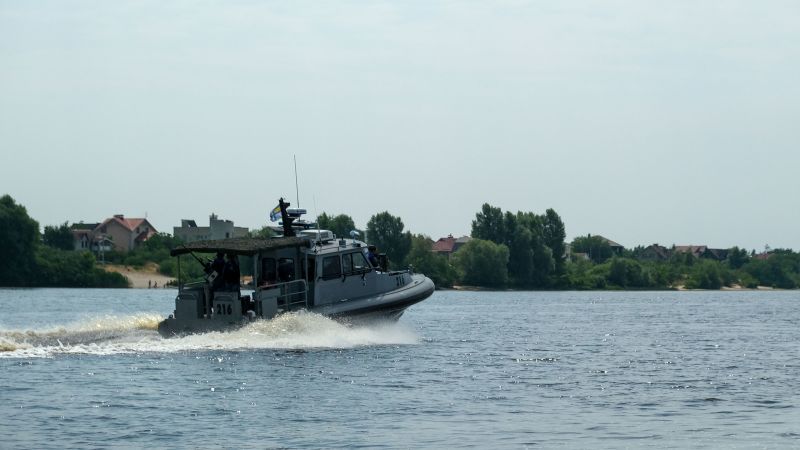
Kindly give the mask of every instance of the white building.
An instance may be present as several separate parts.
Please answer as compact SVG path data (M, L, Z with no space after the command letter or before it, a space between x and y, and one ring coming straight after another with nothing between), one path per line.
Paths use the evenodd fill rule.
M228 220L220 220L217 215L212 213L209 218L210 226L198 226L194 220L183 219L181 227L174 227L174 236L186 242L191 242L205 240L215 240L240 237L246 237L249 230L245 227L236 227L232 221Z

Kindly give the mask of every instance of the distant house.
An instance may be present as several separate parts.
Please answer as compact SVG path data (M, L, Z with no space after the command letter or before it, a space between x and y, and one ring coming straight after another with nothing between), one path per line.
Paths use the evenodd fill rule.
M588 253L580 252L571 252L568 261L570 261L575 262L583 260L584 261L590 261L591 259Z
M463 236L459 238L454 238L452 234L440 239L433 244L432 249L433 252L448 257L459 250L464 245L472 239L468 236Z
M71 226L74 242L74 250L103 251L115 250L122 252L129 252L158 232L146 218L125 218L123 214L118 214L100 223L76 223Z
M712 259L719 261L723 261L728 258L729 249L717 249L707 248L701 257L705 258Z
M114 250L125 252L130 251L158 232L146 218L126 218L121 214L108 218L95 229L95 235L100 237L99 241L102 242L104 237L110 240Z
M624 250L624 246L613 241L600 235L596 235L594 236L602 240L607 243L611 248L613 253L619 256L621 256Z
M186 242L191 242L205 240L216 240L229 238L246 237L249 231L247 227L236 227L232 221L219 219L217 215L212 213L209 218L209 226L198 226L194 220L185 219L181 221L181 226L173 228L174 236Z
M642 250L638 258L644 260L659 261L663 261L669 259L671 254L670 250L667 248L658 244L652 244Z
M701 257L706 251L708 247L704 245L682 245L678 246L673 246L673 253L690 254L697 258Z
M590 260L589 254L581 252L573 252L571 243L565 243L564 248L564 252L563 256L565 261L570 262L576 262L580 260Z
M681 246L675 246L673 249L674 253L688 253L697 258L702 258L713 259L718 261L722 261L726 259L728 254L728 249L712 249L705 245L683 245Z
M71 228L74 244L74 250L79 251L84 250L88 251L93 250L94 236L94 229L98 227L100 223L90 223L86 224L82 222L72 224Z
M453 251L454 253L458 251L462 246L469 242L472 238L469 236L463 236L461 237L456 239L456 242L454 246Z

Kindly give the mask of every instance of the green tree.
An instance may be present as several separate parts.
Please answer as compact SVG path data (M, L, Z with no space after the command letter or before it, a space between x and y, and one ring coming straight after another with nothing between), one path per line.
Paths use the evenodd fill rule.
M334 216L330 216L323 212L317 219L318 225L320 229L329 230L333 232L338 237L342 238L349 237L351 231L356 230L355 224L353 220L349 215L341 214Z
M533 255L534 269L532 281L533 286L540 287L549 287L551 284L551 278L555 270L555 261L552 250L548 246L544 245L543 241L540 236L534 240Z
M547 209L543 219L543 244L547 246L552 252L552 256L554 261L554 271L556 275L561 275L564 273L565 259L565 239L566 237L565 226L559 215L552 209Z
M182 244L181 240L166 233L157 233L149 238L130 252L118 255L123 264L132 266L141 267L149 263L155 263L159 265L171 259L170 251L176 247Z
M637 288L652 287L652 283L648 272L644 271L641 265L635 260L627 258L615 258L611 258L608 282L617 286L624 288L632 287Z
M476 286L497 287L505 286L508 280L508 272L507 267L509 259L509 248L502 244L496 244L491 241L473 238L453 255L455 265L459 268L463 275L462 279L465 284Z
M664 288L672 286L677 282L681 280L683 276L683 272L676 266L663 262L652 261L648 262L640 262L644 268L646 266L651 280L652 287Z
M432 250L433 241L428 237L421 235L413 235L411 249L406 259L409 265L413 267L415 271L422 273L429 277L437 286L444 287L451 287L457 279L457 273L455 269L450 263L447 257L434 253Z
M21 286L28 285L36 266L35 253L40 237L38 223L28 216L26 208L18 204L8 195L4 195L0 200L0 256L0 286Z
M572 242L571 246L573 252L580 253L586 253L593 262L600 264L611 258L613 252L608 242L598 236L587 235L585 236L576 237Z
M567 285L568 281L565 275L564 243L565 233L564 225L557 213L549 208L543 216L529 212L505 213L499 208L484 204L472 224L472 237L506 245L510 253L507 271L512 284L521 287L548 287L556 285Z
M71 250L64 250L48 245L41 245L38 223L29 217L25 208L15 203L11 196L5 195L0 200L0 277L0 286L105 287L125 287L129 284L122 275L97 268L94 255L88 252L75 252ZM48 238L59 235L67 225L59 227L50 227ZM57 243L59 239L52 239L50 243Z
M250 236L256 238L265 239L269 239L278 235L273 229L268 226L264 226L258 230L254 230L250 232Z
M539 287L549 287L552 283L552 276L555 269L555 262L552 249L545 244L545 217L531 212L517 212L517 222L531 233L531 246L533 266L530 279L528 281L528 286Z
M584 259L580 259L571 264L566 265L567 285L572 289L584 290L595 289L604 289L606 286L606 279L604 275L596 272L601 269L596 266L590 261Z
M686 283L686 287L692 289L720 289L725 283L725 275L722 270L720 264L714 261L702 259L693 264Z
M167 233L160 232L153 235L145 241L142 244L139 248L143 248L152 251L171 250L183 244L182 240Z
M745 249L741 249L736 246L729 249L727 259L728 265L733 269L738 269L742 267L749 260L748 253Z
M534 274L534 258L533 243L534 237L531 231L526 228L518 226L515 223L514 228L515 232L511 235L507 244L509 251L508 274L511 281L514 285L522 287L529 286Z
M120 273L108 272L97 267L94 255L89 252L78 252L63 250L47 246L41 246L36 254L37 264L37 269L35 277L31 282L32 285L50 287L108 287L121 288L128 287L128 282Z
M404 225L401 219L392 215L388 212L384 212L373 215L367 224L367 235L368 243L376 246L379 252L385 252L392 267L399 267L404 263L405 259L411 248L411 233L404 230Z
M757 279L748 273L742 270L735 272L740 285L746 288L753 289L757 288L760 285Z
M43 243L51 247L66 250L74 250L74 239L70 228L67 221L58 226L45 226L43 236Z
M672 255L670 258L670 264L683 266L687 268L693 266L698 259L692 253L688 252L677 252L673 250Z
M471 236L474 238L492 241L498 244L502 244L506 242L507 234L505 227L505 222L502 210L486 203L482 207L481 212L476 214L476 218L472 223L472 229Z
M749 274L758 281L758 285L768 286L785 289L792 289L798 287L799 279L798 272L800 272L800 259L796 254L781 252L774 252L765 260L761 260L753 259L742 267L742 270Z

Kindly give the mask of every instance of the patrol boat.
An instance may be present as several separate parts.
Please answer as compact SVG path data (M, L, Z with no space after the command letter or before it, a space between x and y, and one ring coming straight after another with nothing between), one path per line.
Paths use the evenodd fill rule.
M248 256L252 258L253 272L252 292L244 295L238 286L232 289L216 288L215 278L221 275L210 271L203 281L183 285L179 276L179 288L174 313L160 323L157 329L162 336L170 336L211 331L221 331L241 326L258 319L270 319L285 312L305 310L336 318L361 320L378 318L397 320L408 307L429 297L434 292L434 283L422 274L416 274L410 270L388 270L386 257L381 253L377 267L372 265L365 254L367 247L353 232L350 239L338 238L330 231L310 229L310 224L298 220L304 211L286 209L290 205L281 199L279 204L284 236L269 239L251 238L234 238L212 241L197 241L172 250L171 255L177 257L179 275L181 256L190 254L199 259L195 254L222 252L231 255ZM295 221L302 222L299 226L293 225Z

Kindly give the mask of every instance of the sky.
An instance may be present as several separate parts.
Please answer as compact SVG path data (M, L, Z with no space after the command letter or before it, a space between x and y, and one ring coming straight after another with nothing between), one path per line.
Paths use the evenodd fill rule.
M512 212L556 210L565 223L568 237L597 233L629 247L648 244L800 249L800 82L800 3L793 1L652 1L648 0L470 1L109 1L0 0L0 195L9 194L42 225L100 221L114 214L148 218L158 230L169 232L187 218L206 226L212 212L241 226L260 228L281 196L315 214L349 214L362 229L372 215L385 210L402 218L407 229L433 237L469 235L472 221L484 202ZM295 190L294 157L300 190Z

